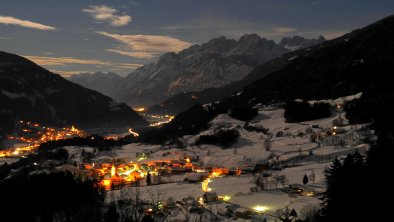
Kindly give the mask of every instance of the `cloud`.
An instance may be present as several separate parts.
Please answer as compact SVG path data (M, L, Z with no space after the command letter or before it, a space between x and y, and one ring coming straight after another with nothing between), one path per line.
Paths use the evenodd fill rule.
M122 50L116 49L108 49L107 51L113 52L124 55L139 58L151 58L158 54L161 54L167 52L178 52L192 45L191 43L174 38L169 36L147 35L122 35L114 34L106 32L96 32L99 34L109 37L118 41L126 45L127 52L123 49L126 47L122 47Z
M0 16L0 23L2 24L11 25L15 25L23 27L35 29L42 30L56 30L56 28L51 26L44 25L39 23L31 22L32 21L23 20L8 16Z
M69 71L59 70L51 69L48 71L52 71L50 72L58 74L64 77L69 77L76 74L85 73L89 73L89 71Z
M114 49L107 49L107 51L116 53L127 56L137 58L146 59L150 59L156 56L158 53L140 52L133 52L125 51Z
M88 71L70 71L60 70L55 67L67 67L68 70L71 66L78 65L87 65L93 66L97 69L103 70L101 68L107 69L111 69L116 68L120 70L127 71L133 70L142 66L144 64L111 62L93 59L80 59L69 57L56 57L34 56L23 56L26 58L36 63L41 66L47 67L50 71L64 76L69 76L74 74L90 72ZM85 69L86 67L82 68Z
M292 27L274 27L273 30L278 33L283 34L292 33L297 31L299 29Z
M119 63L118 67L122 68L131 69L135 69L140 67L144 65L142 64L126 63Z
M128 15L123 15L115 14L119 11L114 8L104 5L92 5L88 8L82 9L83 12L88 14L96 20L101 22L107 22L112 26L118 27L127 25L128 24L132 21L132 17Z
M26 58L42 66L65 66L68 64L92 65L111 65L111 63L103 61L92 59L94 60L75 59L77 58L67 57L53 57L33 56L23 56Z

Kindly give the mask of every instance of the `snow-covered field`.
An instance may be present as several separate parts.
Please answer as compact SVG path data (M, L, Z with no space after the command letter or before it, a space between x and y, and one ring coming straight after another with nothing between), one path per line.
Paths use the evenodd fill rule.
M259 115L249 123L255 126L262 126L269 129L269 133L272 137L270 151L263 145L269 136L260 132L248 131L243 128L245 122L233 119L225 114L220 115L210 122L210 128L198 135L193 136L189 135L181 138L187 148L181 149L173 147L143 145L145 144L130 144L112 152L95 157L94 161L113 159L121 159L126 162L137 161L136 152L145 152L152 149L151 157L139 162L144 163L167 160L181 159L185 156L198 157L204 166L225 167L238 167L253 166L257 164L266 162L268 159L282 161L283 166L277 170L271 171L272 175L285 175L287 180L283 187L288 187L289 184L302 184L302 180L305 174L310 178L307 188L317 194L325 190L325 170L336 156L341 157L357 150L364 154L369 146L353 141L355 145L331 144L326 146L316 142L311 142L310 137L312 133L318 133L333 128L333 120L342 114L339 112L331 117L318 120L299 123L286 123L283 115L285 110L271 107L262 107L259 111ZM226 202L211 203L206 205L213 211L223 212L226 210L225 206L234 205L241 209L257 212L253 208L257 206L264 206L265 211L260 213L268 215L274 214L276 210L286 207L293 208L299 212L307 205L317 205L320 201L317 195L312 196L288 194L280 189L283 185L270 183L267 190L250 192L256 187L255 179L258 175L244 174L238 177L232 176L211 179L209 186L219 196L227 196L232 198ZM202 195L201 183L188 183L183 181L185 174L172 178L172 183L139 188L143 197L151 192L163 192L167 198L171 197L179 201L189 196L196 198ZM193 145L200 135L212 134L217 129L237 129L240 134L238 142L225 149L212 145L203 145L197 146ZM109 191L108 200L122 198L119 191ZM348 128L345 134L352 130ZM314 173L313 182L311 179ZM278 134L279 130L283 133Z
M140 164L176 160L182 160L186 157L197 159L195 163L203 168L214 167L239 168L243 170L241 176L230 176L210 178L209 188L221 198L226 197L227 200L204 204L205 208L216 214L222 215L228 212L228 207L232 205L232 213L242 214L246 212L252 213L256 217L265 217L270 221L275 221L275 211L288 207L300 213L305 206L318 206L320 194L325 191L325 171L335 157L341 158L357 150L361 153L365 153L370 147L360 141L369 133L362 130L363 125L340 125L341 130L335 136L328 133L335 129L333 124L339 119L346 123L343 112L338 110L330 117L313 121L294 123L285 122L283 109L272 107L258 107L259 111L257 116L247 124L257 129L268 128L268 133L245 128L245 122L234 119L225 114L219 115L209 123L209 128L197 135L187 135L180 138L185 148L181 149L173 146L138 144L130 144L104 152L99 152L92 148L84 147L84 152L94 153L91 162L96 163L110 163L114 160L125 163L136 162ZM200 183L190 183L184 180L196 173L187 173L178 175L162 176L160 185L146 186L144 180L138 188L143 199L149 200L152 193L161 193L164 199L172 198L176 201L184 202L187 198L196 199L204 194ZM226 148L213 145L194 145L201 135L210 135L221 129L236 129L240 135L236 143ZM77 163L82 163L81 147L66 147L71 159ZM133 188L123 188L123 190L107 191L106 203L124 198L124 190ZM257 165L262 165L267 163L277 167L254 174L250 171ZM290 185L294 187L301 187L305 192L295 194L290 192ZM149 157L145 159L139 159L139 153L150 153ZM308 184L302 185L304 174L310 179ZM265 183L264 187L257 183L258 178L262 179ZM224 221L229 220L234 221L234 218L222 217ZM283 183L278 181L278 177L286 178ZM316 135L320 135L318 140L310 139ZM83 170L68 165L78 172ZM3 160L11 162L16 160L8 158ZM330 103L337 103L343 100L334 100ZM174 216L173 220L180 219ZM243 221L239 217L237 221Z

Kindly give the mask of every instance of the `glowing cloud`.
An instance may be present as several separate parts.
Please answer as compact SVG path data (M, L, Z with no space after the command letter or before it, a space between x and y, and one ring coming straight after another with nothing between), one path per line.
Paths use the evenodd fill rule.
M130 63L124 63L104 61L95 59L79 59L71 57L56 57L34 56L23 56L26 58L36 63L41 66L47 67L51 72L59 74L66 77L69 76L80 73L85 73L90 71L80 71L60 70L56 68L61 67L66 67L72 65L89 65L94 66L97 68L101 67L114 68L112 67L121 68L117 70L122 70L126 69L129 70L138 68L142 66L142 64Z
M107 49L107 51L117 53L123 55L132 57L136 58L149 59L153 58L157 53L141 52L133 52L125 51L114 49Z
M112 26L118 27L127 25L128 24L132 21L132 17L128 15L118 15L115 13L119 12L114 8L104 5L97 5L95 6L93 5L88 8L82 10L83 12L88 14L96 20L99 21L107 22Z
M85 73L89 73L89 71L70 71L58 70L57 70L52 69L48 71L52 71L50 72L55 73L60 75L64 77L69 77L76 74Z
M116 65L121 68L131 69L135 69L140 67L144 65L141 64L127 63L120 63Z
M23 56L26 58L40 65L45 66L64 66L68 64L73 64L92 65L111 65L111 63L103 61L92 59L94 60L88 60L78 59L70 57L52 57L32 56Z
M11 25L15 25L23 27L41 30L56 30L56 28L51 26L44 25L39 23L32 22L27 20L23 20L8 16L0 16L0 23L2 24Z
M60 67L65 66L69 64L90 65L105 66L111 66L134 69L142 66L142 64L128 63L116 63L104 61L93 59L88 60L80 59L69 57L54 57L32 56L23 56L26 58L42 66L55 66Z
M151 58L158 54L169 52L178 52L192 45L191 43L174 38L169 36L147 35L124 35L114 34L106 32L96 32L99 34L109 37L118 41L126 45L128 51L116 49L108 49L108 51L128 56L139 58Z

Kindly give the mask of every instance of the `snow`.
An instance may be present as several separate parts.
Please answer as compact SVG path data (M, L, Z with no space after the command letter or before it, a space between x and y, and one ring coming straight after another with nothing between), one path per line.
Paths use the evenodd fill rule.
M284 109L273 107L259 107L258 115L248 125L269 128L268 135L262 133L243 129L246 122L234 119L226 114L219 115L209 123L209 128L196 135L187 135L180 138L187 147L183 149L161 145L129 144L109 152L102 152L93 158L92 162L101 162L110 161L114 158L126 162L137 162L137 152L150 152L150 158L138 162L145 163L157 161L167 161L182 159L186 156L194 157L198 156L202 165L206 167L239 167L254 166L259 163L276 160L283 161L282 168L270 171L273 176L285 175L287 179L286 187L290 184L301 184L304 175L309 176L309 183L305 186L317 194L324 192L326 186L324 173L326 168L330 166L332 160L336 157L342 157L357 150L362 153L367 152L369 145L361 143L359 136L350 137L354 142L345 146L335 145L326 145L316 142L311 142L310 137L313 133L321 133L333 128L333 120L344 114L339 111L327 118L297 123L285 123ZM258 206L264 206L268 209L265 213L270 214L287 206L294 209L298 212L307 205L317 205L321 202L319 195L309 196L289 194L281 190L283 186L279 184L277 190L275 184L271 183L266 191L250 192L256 188L255 175L243 173L240 177L232 176L212 178L209 187L220 196L231 196L230 201L209 204L205 207L213 208L214 213L218 211L225 212L226 206L234 204L238 205L244 210L255 211L251 208ZM151 186L144 186L139 187L143 198L149 199L150 192L163 192L167 198L171 197L179 201L189 196L196 198L202 195L201 183L189 183L183 180L187 177L194 177L193 173L188 173L161 178L168 183ZM205 144L197 146L193 145L199 136L211 134L218 129L237 129L240 134L238 141L230 147L224 149L218 146ZM360 129L362 125L344 126L345 131L342 135L346 135L350 133L357 134L356 128ZM73 147L68 147L69 154L74 156L75 160L79 160L81 150ZM108 193L106 201L121 198L119 189ZM362 93L329 101L333 103L359 98ZM267 151L263 144L270 137L271 149ZM283 136L276 136L280 130ZM316 175L313 181L311 174Z
M330 99L326 100L315 100L307 101L311 104L322 102L328 103L333 106L335 106L337 104L342 104L346 102L361 98L362 94L362 92L359 92L359 93L352 95L338 98L334 100Z
M274 214L276 210L285 208L286 206L290 208L295 208L298 212L302 209L303 205L314 203L317 204L321 201L313 197L293 197L283 192L276 190L267 191L256 193L250 193L236 196L229 202L234 203L246 208L252 209L257 206L262 206L267 209L266 214ZM304 204L293 204L296 203L300 203L300 202Z
M287 60L290 61L295 59L299 56L296 55L292 57ZM289 49L291 49L290 47Z
M150 158L141 162L164 161L174 159L182 159L185 155L190 156L198 156L205 166L230 167L241 167L245 165L253 165L265 160L272 154L277 155L279 160L284 161L294 158L301 155L308 155L309 150L314 152L312 154L320 157L335 158L335 156L342 156L355 151L357 149L364 153L368 147L359 148L352 146L347 147L331 146L322 146L317 143L311 142L308 135L300 137L299 133L306 133L305 131L313 125L319 125L320 129L312 129L315 132L332 127L332 122L337 116L335 115L327 118L299 123L286 123L283 116L284 110L282 109L263 108L259 110L259 115L249 123L269 128L269 132L274 136L271 140L272 147L270 151L265 150L263 143L268 137L262 133L243 129L245 122L234 119L225 114L219 115L209 123L210 127L206 130L197 135L187 135L182 138L183 142L189 146L184 151L177 148L157 145L153 146L142 144L131 144L124 146L120 149L114 151L114 157L118 159L122 159L126 162L133 161L137 161L136 153L151 150L152 154ZM208 135L219 129L237 129L241 135L237 143L226 149L213 145L203 145L197 146L191 145L202 135ZM112 158L112 155L100 155L96 160ZM281 130L284 136L274 137ZM319 162L318 158L311 161Z
M288 179L290 184L301 184L303 178L305 174L309 176L313 170L315 176L315 180L314 184L317 185L324 187L325 185L325 180L324 173L326 168L330 166L330 162L327 163L324 163L310 164L302 166L286 168L282 170L279 174L282 175L286 175L287 179ZM309 182L312 183L312 181Z

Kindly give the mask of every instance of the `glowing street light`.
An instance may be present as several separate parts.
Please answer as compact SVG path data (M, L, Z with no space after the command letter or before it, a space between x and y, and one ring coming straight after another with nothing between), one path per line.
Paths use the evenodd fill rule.
M264 206L257 206L253 208L255 211L260 212L265 212L268 208Z
M140 134L132 130L132 128L129 129L130 134L131 134L136 137L140 136L138 135Z

